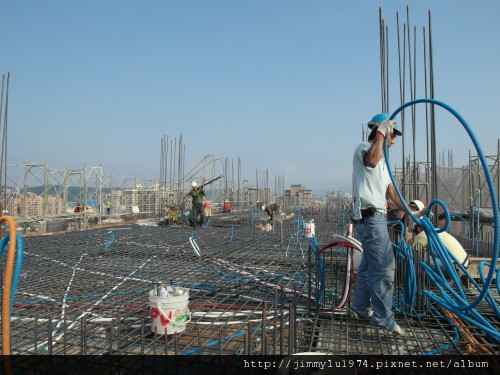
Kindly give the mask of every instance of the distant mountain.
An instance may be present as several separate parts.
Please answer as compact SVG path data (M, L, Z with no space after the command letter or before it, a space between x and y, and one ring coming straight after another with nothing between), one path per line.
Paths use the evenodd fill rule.
M67 188L67 193L69 197L77 197L83 194L83 187L77 187L71 186ZM45 186L37 186L33 187L26 188L26 192L27 191L36 195L43 195L45 192ZM61 185L53 185L48 188L48 194L53 196L60 195L63 190ZM96 189L92 188L87 188L87 196L91 196L95 193L100 192ZM110 192L110 188L102 188L101 190L102 194L107 194Z

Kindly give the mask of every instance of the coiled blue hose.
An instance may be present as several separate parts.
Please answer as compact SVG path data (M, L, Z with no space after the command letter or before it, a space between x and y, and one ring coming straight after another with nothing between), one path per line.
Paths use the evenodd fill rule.
M406 269L404 287L404 295L403 299L404 307L402 311L408 314L412 314L417 290L416 287L416 276L413 259L413 254L411 246L408 245L401 235L398 245L392 243L392 245L397 251L397 257L406 263ZM388 223L388 226L399 226L400 233L404 233L405 227L401 221L393 221Z
M441 305L467 321L474 324L481 329L500 342L500 333L474 309L485 298L491 304L496 307L495 302L489 289L496 271L494 266L490 267L489 273L483 283L482 290L475 282L474 284L479 291L479 295L469 304L461 287L458 293L451 288L439 267L437 273L424 263L420 263L424 270L440 291L440 297L427 290L423 292L435 302ZM436 200L431 202L426 216L420 219L414 216L407 206L395 182L391 169L386 146L385 138L383 150L386 163L393 185L400 200L404 206L406 212L426 233L429 243L429 249L436 250L431 254L435 262L437 255L447 270L452 277L454 282L459 285L458 277L450 260L449 254L437 235L437 233L444 231L448 228L450 221L450 214L446 206L441 202ZM471 139L479 156L490 194L494 216L493 222L494 236L492 258L492 265L496 264L499 251L500 230L498 214L498 203L492 178L481 148L470 127L458 112L448 105L437 100L424 98L411 101L401 106L391 115L389 119L394 119L397 114L405 108L420 103L428 103L437 105L446 109L456 117L463 126ZM436 230L429 219L433 204L441 205L445 214L445 226ZM464 268L457 262L460 267L466 272Z
M483 272L483 266L487 265L490 269L491 267L491 262L482 261L478 263L478 271L482 284L485 280ZM499 267L495 270L496 276L496 283L497 293L500 294L500 267ZM497 316L499 316L500 314L500 310L496 303L492 304L492 305L494 309Z

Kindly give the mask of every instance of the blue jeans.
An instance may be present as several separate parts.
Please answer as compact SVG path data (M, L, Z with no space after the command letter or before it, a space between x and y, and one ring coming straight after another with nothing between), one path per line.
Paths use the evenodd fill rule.
M205 219L205 215L204 210L202 203L196 203L192 205L192 226L194 227L198 226L202 227L204 223Z
M370 310L374 310L371 319L371 325L377 327L385 328L390 331L394 330L395 322L392 308L394 285L395 265L395 261L391 243L388 232L386 215L375 211L374 216L365 218L363 223L358 223L355 227L363 247L363 257L359 266L356 278L354 294L354 301L351 305L352 309L364 316L368 316Z

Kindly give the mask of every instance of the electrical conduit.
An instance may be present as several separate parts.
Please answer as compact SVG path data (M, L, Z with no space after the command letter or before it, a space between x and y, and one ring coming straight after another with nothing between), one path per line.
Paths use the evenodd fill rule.
M14 268L17 237L16 226L14 220L9 216L2 216L0 219L0 224L6 222L9 228L9 242L8 251L4 281L2 300L2 355L10 355L10 316L13 297L12 296L12 291L15 295L15 288L12 288L13 284ZM17 282L15 282L15 283L17 287Z

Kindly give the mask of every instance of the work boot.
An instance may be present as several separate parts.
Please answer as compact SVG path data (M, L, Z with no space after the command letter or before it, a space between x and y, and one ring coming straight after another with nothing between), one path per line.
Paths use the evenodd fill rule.
M406 336L406 334L405 330L400 327L397 323L393 323L395 324L394 328L390 331L387 332L394 334L392 335L401 336Z
M366 317L357 312L352 309L351 308L349 312L349 316L352 320L361 321L366 320L370 320L371 316L373 315L373 311L369 311L368 316Z

